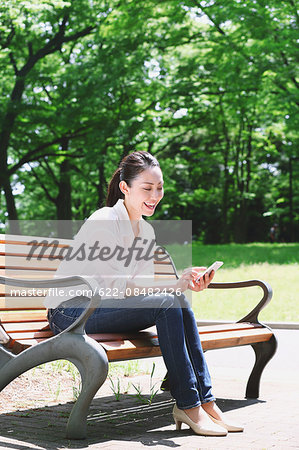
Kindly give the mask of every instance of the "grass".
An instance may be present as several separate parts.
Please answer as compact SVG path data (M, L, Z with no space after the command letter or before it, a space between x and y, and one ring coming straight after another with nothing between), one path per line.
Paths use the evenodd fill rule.
M109 363L109 378L112 390L115 396L116 400L119 400L120 394L128 391L131 385L130 381L127 382L127 386L124 386L124 380L131 377L145 373L148 374L152 373L151 377L152 379L153 371L149 364L144 364L144 362L140 360L128 360L130 361L113 362ZM62 375L67 372L72 378L73 401L76 401L81 391L82 386L80 373L74 364L67 360L57 360L37 366L32 370L33 376L38 373L40 368L53 373ZM47 383L49 392L52 397L52 401L58 401L62 392L62 387L61 383L54 383L54 388L49 379ZM152 393L153 388L151 384L151 395L155 396Z
M268 282L273 290L273 297L270 303L260 314L259 318L263 321L274 321L299 322L299 244L273 244L256 243L252 244L202 245L197 244L193 245L193 265L208 265L215 260L223 260L225 265L215 274L214 282L237 281L253 279L260 279ZM246 288L239 290L215 290L209 289L199 293L192 293L192 304L197 320L238 320L250 311L257 303L263 294L260 288Z
M263 243L241 244L208 245L204 245L193 243L192 248L192 256L193 264L203 260L203 265L208 265L216 260L223 260L226 268L236 268L242 265L258 264L262 263L287 265L290 264L299 264L299 244L273 244Z
M153 377L155 369L155 363L152 363L152 368L150 372L149 371L149 366L144 364L144 360L140 365L140 360L131 360L133 361L115 362L109 363L109 372L108 377L110 381L110 386L113 393L117 402L121 399L121 394L127 394L131 386L135 389L136 393L133 395L137 398L143 403L151 404L159 390L156 386L157 384L161 384L161 381L153 383ZM124 377L131 377L142 374L141 373L150 373L150 378L149 395L144 395L141 390L140 384L135 384L128 381L126 389L123 386Z
M145 369L145 366L140 364L140 360L136 359L136 360L123 361L119 362L110 362L109 365L109 374L112 378L114 376L131 377L135 375L139 374L143 372L148 373L150 373L150 370L147 366Z

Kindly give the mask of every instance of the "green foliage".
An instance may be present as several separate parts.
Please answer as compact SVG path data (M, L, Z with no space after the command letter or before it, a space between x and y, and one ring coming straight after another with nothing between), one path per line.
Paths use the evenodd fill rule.
M148 0L136 2L90 0L65 1L61 0L25 1L8 0L0 6L0 96L0 219L82 219L104 204L107 182L122 157L132 150L149 150L157 156L163 169L165 181L165 197L154 218L192 219L194 236L206 243L266 241L271 223L278 222L286 240L299 240L299 224L298 82L296 78L297 58L298 15L293 1L270 0L266 2L237 1L205 2L168 0L163 2Z

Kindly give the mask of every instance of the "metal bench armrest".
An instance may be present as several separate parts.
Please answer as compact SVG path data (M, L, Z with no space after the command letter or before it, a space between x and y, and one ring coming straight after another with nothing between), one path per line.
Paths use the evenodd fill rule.
M272 297L272 289L270 285L266 282L259 280L249 280L247 281L234 282L216 283L211 283L207 288L216 289L228 289L243 288L255 286L262 288L263 292L263 297L255 307L248 314L237 322L246 322L259 323L258 316L261 310L265 308L270 301Z

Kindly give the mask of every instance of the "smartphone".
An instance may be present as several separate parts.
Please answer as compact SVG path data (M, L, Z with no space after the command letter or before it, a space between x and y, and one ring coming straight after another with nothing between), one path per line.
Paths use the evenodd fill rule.
M199 276L195 279L195 283L197 283L200 279L202 277L207 273L210 274L212 270L213 271L217 271L223 264L223 261L215 261L213 264L208 267L205 271L200 273Z

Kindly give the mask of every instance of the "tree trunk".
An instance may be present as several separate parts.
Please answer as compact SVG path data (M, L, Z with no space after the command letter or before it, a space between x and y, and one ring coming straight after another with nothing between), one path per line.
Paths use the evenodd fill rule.
M229 234L228 217L227 219L228 211L228 199L229 179L228 160L229 158L230 144L231 146L229 134L226 125L225 120L225 115L223 109L221 101L220 105L221 117L223 118L222 122L222 126L225 139L224 162L223 160L224 168L224 181L222 197L222 231L223 229L222 241L225 243L229 241Z
M105 166L105 160L107 153L108 147L107 145L102 148L102 149L100 157L98 163L98 208L105 206L105 204L106 182L104 170Z
M228 157L229 149L228 146L225 150L224 159L224 184L223 188L222 205L222 216L223 238L223 242L226 243L229 241L228 222L227 214L228 212L228 196L229 180L228 161Z
M20 234L20 229L18 221L18 216L14 198L11 186L8 165L8 151L9 143L15 120L18 114L20 103L25 86L23 77L16 78L16 80L7 108L2 124L2 128L0 134L0 188L3 188L6 201L10 232L14 234Z
M248 194L250 189L251 173L251 167L252 147L252 135L253 125L251 124L249 125L248 126L248 133L249 131L247 146L246 166L247 171L246 182L246 191Z
M294 219L293 208L293 174L292 157L289 157L289 210L290 230L290 238L292 243L294 240L294 222L293 217Z
M237 243L243 243L247 242L248 234L248 219L247 202L244 198L243 200L242 198L240 206L236 209L235 213L234 226L234 241Z
M72 237L72 229L71 225L72 217L72 212L71 205L72 207L71 196L71 186L70 165L69 160L65 159L60 165L60 169L59 190L56 200L57 217L58 223L57 229L59 237L70 238ZM68 140L64 139L62 143L62 150L67 152L68 146Z
M98 208L105 206L105 196L104 191L105 185L104 166L104 162L102 158L102 161L99 163L98 172L99 181L98 186Z
M21 234L16 207L11 185L10 182L9 176L5 174L2 174L2 184L5 196L8 216L9 222L9 232L12 234Z

